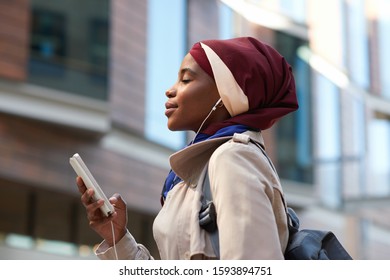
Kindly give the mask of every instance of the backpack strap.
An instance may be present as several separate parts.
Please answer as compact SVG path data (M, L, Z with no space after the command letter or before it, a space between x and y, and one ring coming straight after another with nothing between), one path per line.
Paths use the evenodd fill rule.
M199 215L199 223L202 228L206 230L209 234L214 252L217 258L220 259L220 255L219 238L218 228L216 216L217 214L212 200L212 196L210 186L210 181L208 171L208 163L205 168L205 174L202 187L202 191L203 193L201 201L202 205ZM299 220L294 210L290 208L286 208L286 212L288 220L288 226L290 233L291 231L295 232L299 230ZM276 174L276 170L272 162L266 153L264 149L261 144L250 138L249 137L249 141L256 145L263 153L267 159L270 165Z
M286 211L288 225L289 233L291 234L296 232L299 230L300 222L298 217L296 213L291 207L287 207L287 205L283 196L282 194L283 205L284 203ZM261 144L256 141L252 139L249 140L254 144L261 150L263 154L267 159L271 167L277 176L277 174L276 169L271 160L266 153L264 148Z
M219 235L216 217L216 212L215 207L213 203L212 198L210 187L210 182L208 172L208 164L206 167L205 175L202 188L203 193L201 202L202 204L201 209L199 215L199 223L202 228L206 230L209 234L214 252L216 255L217 259L220 259Z

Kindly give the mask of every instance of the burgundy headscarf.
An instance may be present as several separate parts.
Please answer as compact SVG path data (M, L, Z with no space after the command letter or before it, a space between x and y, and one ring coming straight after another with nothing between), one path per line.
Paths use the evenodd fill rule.
M215 80L220 95L224 104L231 116L228 120L208 126L202 132L208 134L213 134L221 128L235 124L245 125L255 129L264 130L272 126L281 117L298 109L294 79L291 67L281 55L273 48L251 37L241 37L227 40L205 40L194 44L190 53L203 70Z

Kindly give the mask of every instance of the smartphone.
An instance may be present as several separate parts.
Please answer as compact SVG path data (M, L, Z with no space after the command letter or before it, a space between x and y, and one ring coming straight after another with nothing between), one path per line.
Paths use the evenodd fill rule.
M69 161L74 170L78 176L82 178L84 183L88 189L92 188L94 191L93 199L96 201L100 199L104 199L104 204L100 208L105 216L110 216L115 211L113 205L109 201L94 178L84 162L78 152L71 157Z

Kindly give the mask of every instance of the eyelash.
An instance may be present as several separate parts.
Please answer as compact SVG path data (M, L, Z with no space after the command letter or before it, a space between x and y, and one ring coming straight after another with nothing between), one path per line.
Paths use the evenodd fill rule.
M182 79L181 82L185 84L189 83L191 80L189 79Z

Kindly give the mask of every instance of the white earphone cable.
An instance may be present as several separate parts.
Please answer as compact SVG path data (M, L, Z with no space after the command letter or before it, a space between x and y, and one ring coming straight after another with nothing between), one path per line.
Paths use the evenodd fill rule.
M118 256L116 248L115 235L114 226L112 221L111 220L111 225L113 240L113 246L116 259L117 260L118 260Z
M203 126L206 121L210 116L212 113L213 112L217 109L217 107L222 100L221 98L220 98L213 107L206 117L202 122L193 139L190 144L194 144L193 143Z

